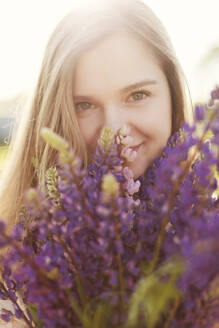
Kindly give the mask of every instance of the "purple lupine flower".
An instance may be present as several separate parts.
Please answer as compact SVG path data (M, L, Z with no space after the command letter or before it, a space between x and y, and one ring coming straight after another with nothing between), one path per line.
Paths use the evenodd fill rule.
M137 192L138 192L140 186L140 182L138 181L135 182L133 178L130 178L130 180L129 178L125 184L125 186L129 194L132 195Z
M219 85L216 85L214 89L214 90L211 91L211 94L209 102L208 101L208 106L213 106L215 102L215 100L218 100L219 98Z
M202 121L205 115L206 106L204 105L197 105L195 108L195 119L198 121Z
M213 114L216 118L211 122L211 117L199 111L196 116L196 122L191 126L186 123L182 126L183 139L178 132L169 138L162 155L154 159L152 164L135 183L132 174L127 168L121 139L117 134L110 145L105 137L104 143L99 143L91 163L85 171L80 160L72 161L74 152L70 148L68 156L63 150L62 159L66 154L66 162L60 160L58 172L60 178L57 185L57 189L60 195L60 207L49 199L38 189L31 189L26 194L28 211L36 219L29 222L28 230L23 231L24 216L19 225L14 228L11 236L6 235L5 224L0 222L0 248L11 244L11 251L1 259L3 270L1 275L6 285L0 284L0 299L11 299L14 306L16 317L24 320L29 327L42 323L44 327L84 327L89 325L95 327L96 322L101 319L101 326L115 327L125 325L128 315L127 306L138 287L141 279L145 278L145 296L139 293L138 297L144 297L140 305L133 328L147 326L150 315L142 319L143 314L140 308L144 305L146 310L156 308L156 295L166 303L157 315L154 327L164 327L167 322L170 328L177 327L211 327L218 322L219 299L214 287L219 276L219 244L218 240L219 228L219 199L212 196L218 187L211 167L219 168L218 151L218 132L219 109L216 104ZM214 133L211 142L215 148L196 135L198 123L205 123ZM21 292L23 301L27 308L26 314L20 309L15 292ZM109 197L103 197L103 181L108 174L109 180L104 192L109 192ZM13 315L3 310L0 318L9 322ZM164 263L171 264L174 271L166 271L161 274ZM175 274L178 269L176 258L182 260L184 269ZM191 161L187 162L191 147L197 148ZM123 131L123 137L127 138L128 131ZM33 304L37 310L30 310ZM167 294L162 292L167 288Z

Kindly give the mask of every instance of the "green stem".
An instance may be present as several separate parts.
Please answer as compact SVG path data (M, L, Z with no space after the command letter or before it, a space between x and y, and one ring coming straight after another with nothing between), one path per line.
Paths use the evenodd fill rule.
M170 312L167 320L163 328L168 328L169 326L169 325L173 319L180 304L180 299L181 298L177 297Z
M77 302L72 295L69 290L70 289L66 289L65 292L66 293L69 300L71 306L78 318L82 323L83 321L83 313L80 307Z

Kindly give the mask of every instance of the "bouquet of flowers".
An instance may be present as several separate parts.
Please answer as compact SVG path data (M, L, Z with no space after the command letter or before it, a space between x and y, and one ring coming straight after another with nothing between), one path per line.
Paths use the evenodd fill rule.
M82 167L82 163L67 142L48 128L43 128L41 137L59 152L59 166L47 169L47 192L43 193L39 188L31 188L25 192L26 203L18 222L11 233L7 235L5 222L0 221L0 248L10 247L9 251L1 257L0 299L12 301L14 312L3 308L0 317L7 323L14 317L24 321L27 327L68 327L101 328L105 327L138 328L142 327L155 328L215 327L219 321L219 204L218 196L219 144L219 87L211 92L211 98L208 104L195 106L195 119L193 125L184 123L181 129L169 138L161 156L156 157L152 165L135 182L132 171L128 167L128 162L135 159L136 154L129 146L128 130L124 128L116 132L108 126L103 129L92 162L86 169Z

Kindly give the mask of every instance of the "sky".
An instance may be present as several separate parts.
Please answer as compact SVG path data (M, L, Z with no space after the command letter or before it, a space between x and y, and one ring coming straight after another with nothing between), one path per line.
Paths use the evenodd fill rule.
M0 39L1 43L0 60L0 101L11 98L22 92L27 93L31 90L37 78L46 43L57 23L72 7L75 3L79 6L86 5L86 0L0 0ZM169 33L170 37L187 78L193 99L203 96L211 87L212 83L219 82L219 74L216 75L215 68L206 66L205 72L201 76L198 68L201 60L211 47L219 45L219 33L218 22L219 0L146 0L145 1L157 15L161 20Z

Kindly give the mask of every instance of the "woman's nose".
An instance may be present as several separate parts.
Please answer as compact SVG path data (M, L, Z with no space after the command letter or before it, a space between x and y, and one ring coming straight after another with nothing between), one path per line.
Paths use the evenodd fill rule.
M122 114L122 112L120 108L115 106L108 106L104 111L104 125L106 126L110 126L117 131L119 129L122 127L126 124L127 126L127 123Z

